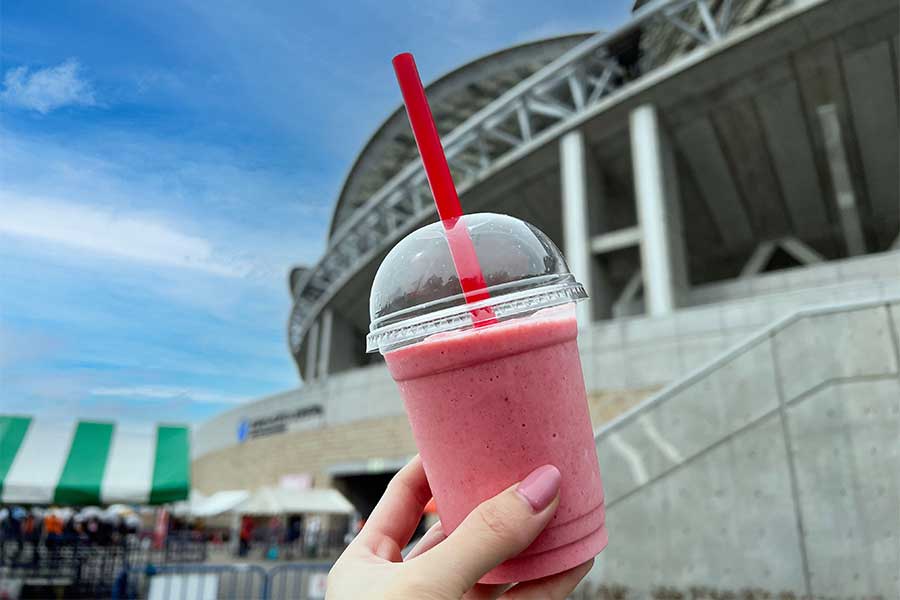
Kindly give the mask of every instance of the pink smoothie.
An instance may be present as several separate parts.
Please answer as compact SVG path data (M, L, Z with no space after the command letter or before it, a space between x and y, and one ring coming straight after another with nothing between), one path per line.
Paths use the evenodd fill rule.
M576 340L577 327L573 308L565 307L481 328L439 335L384 355L390 372L398 383L445 531L452 531L475 506L525 477L532 470L547 463L557 466L563 474L559 508L547 528L522 554L491 571L481 582L496 583L535 579L573 567L596 555L607 543L601 481Z

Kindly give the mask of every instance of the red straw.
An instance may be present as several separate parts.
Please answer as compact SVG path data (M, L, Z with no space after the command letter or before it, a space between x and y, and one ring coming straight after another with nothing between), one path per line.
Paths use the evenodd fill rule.
M456 226L463 212L427 99L412 54L403 53L394 57L392 63L400 86L407 112L437 209L445 230L453 262L467 303L471 304L489 298L486 285L468 229L464 225ZM490 306L472 310L475 327L497 322Z

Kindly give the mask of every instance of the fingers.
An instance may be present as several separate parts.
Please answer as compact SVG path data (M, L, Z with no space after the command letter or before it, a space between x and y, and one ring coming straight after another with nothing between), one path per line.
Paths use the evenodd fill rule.
M359 541L376 554L389 560L400 560L399 550L408 543L420 520L425 506L432 496L419 455L417 455L393 477L381 499L357 537Z
M495 600L502 597L504 593L515 584L476 584L463 596L462 600Z
M561 476L559 470L550 464L537 469L522 481L483 503L473 510L449 537L426 553L418 556L409 566L417 563L421 575L446 583L448 596L458 597L471 588L481 577L500 563L524 550L545 527L556 510Z
M410 560L432 548L446 539L446 535L443 530L440 521L431 527L413 548L404 558L404 562Z
M548 599L563 600L571 593L593 566L594 558L584 563L567 571L517 585L508 592L504 597L510 600L544 600Z

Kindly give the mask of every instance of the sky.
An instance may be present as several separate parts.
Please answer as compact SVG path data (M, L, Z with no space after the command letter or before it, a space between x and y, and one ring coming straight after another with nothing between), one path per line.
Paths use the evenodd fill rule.
M426 82L487 52L549 35L614 28L628 18L629 0L545 2L539 0L359 2L137 0L36 2L7 0L0 4L0 403L0 413L23 413L41 417L196 423L240 403L301 385L287 346L285 326L291 306L286 275L294 264L313 264L321 254L332 207L347 168L370 134L401 102L389 61L399 51L413 51Z

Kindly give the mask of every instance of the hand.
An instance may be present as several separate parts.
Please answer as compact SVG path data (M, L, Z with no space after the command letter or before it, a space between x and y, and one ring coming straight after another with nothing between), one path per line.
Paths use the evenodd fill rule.
M527 548L549 522L557 508L561 474L555 467L548 465L535 470L528 477L478 506L449 536L445 535L438 524L430 529L403 561L400 549L408 544L431 494L420 459L418 455L395 476L364 527L334 565L328 577L326 599L331 600L387 599L396 600L482 600L498 598L524 600L533 598L564 599L591 568L592 560L566 572L512 586L479 584L478 580L496 566Z

